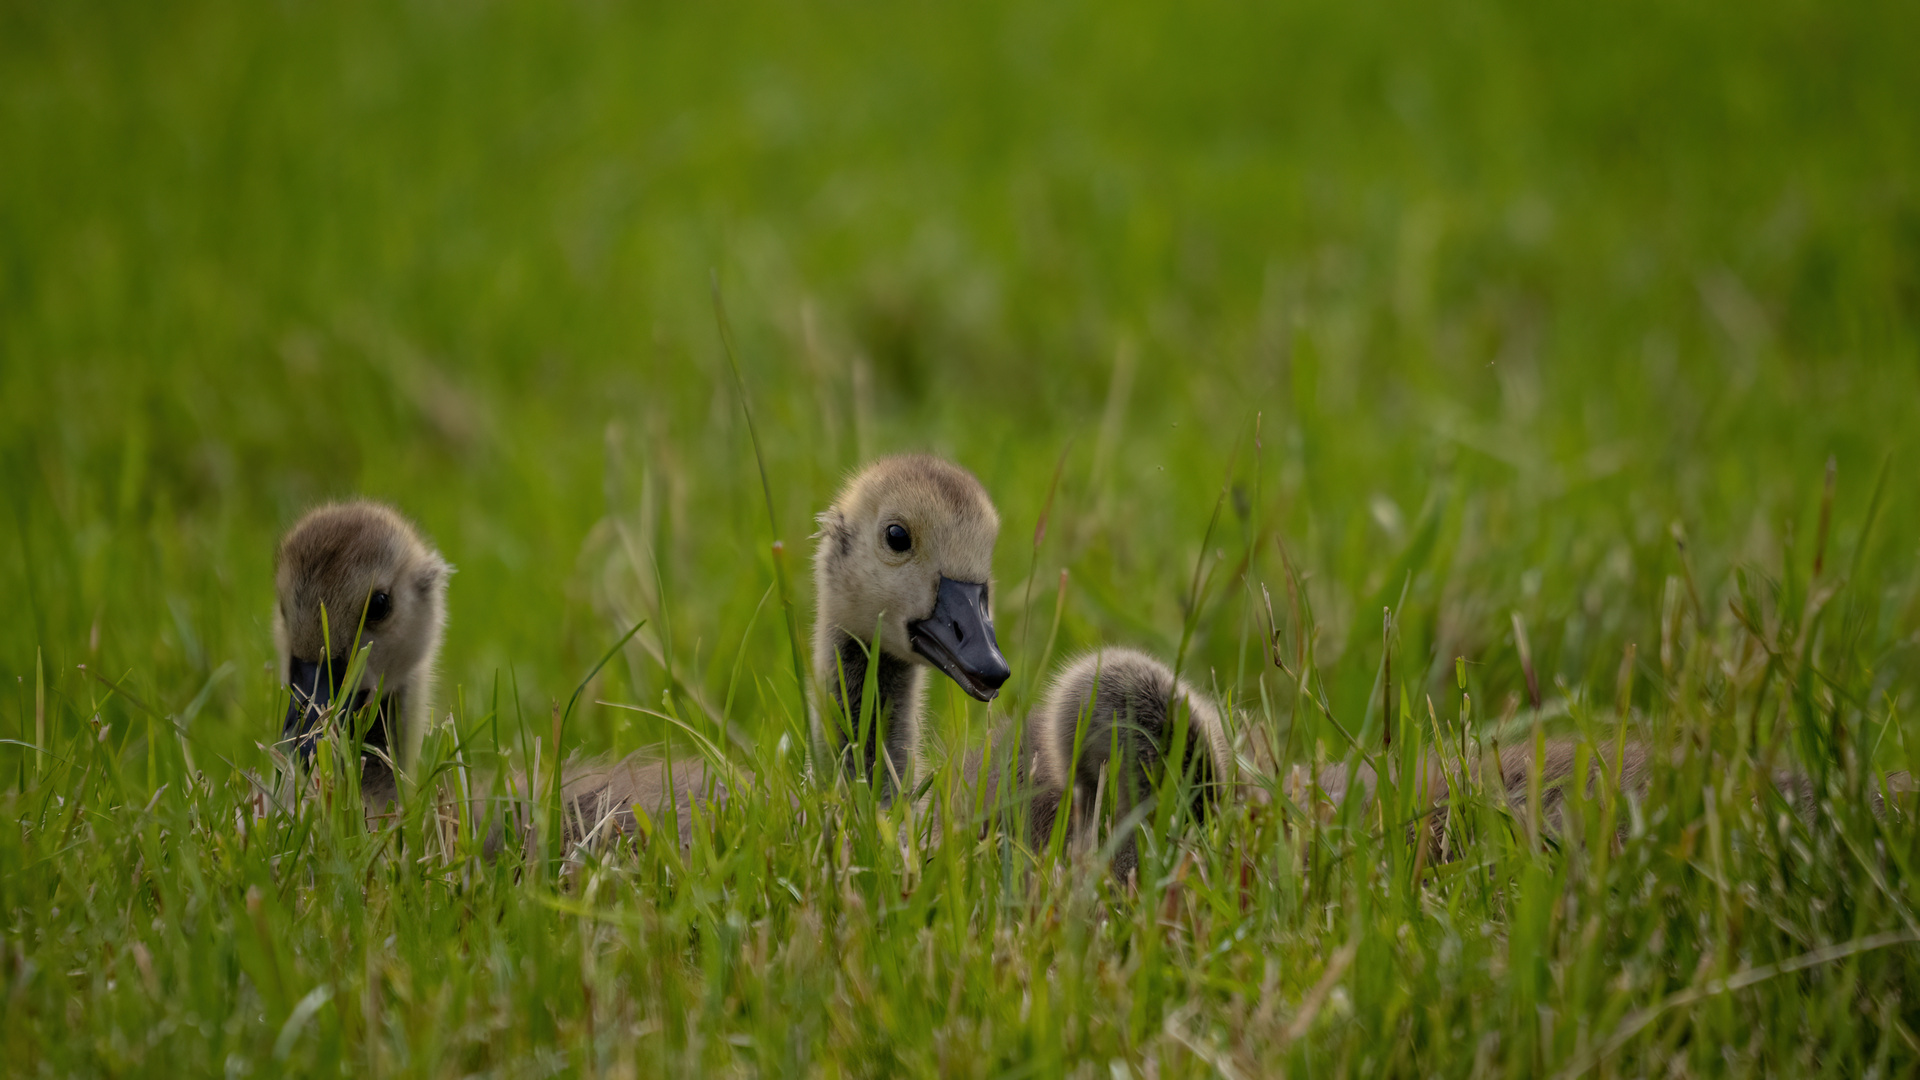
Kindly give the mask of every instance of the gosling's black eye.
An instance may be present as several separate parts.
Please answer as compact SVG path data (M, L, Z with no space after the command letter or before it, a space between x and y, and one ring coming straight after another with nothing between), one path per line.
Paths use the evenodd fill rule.
M886 533L887 544L894 552L906 552L911 546L911 538L907 529L899 524L893 524L888 526Z
M369 625L377 623L385 619L391 613L391 599L388 593L384 591L375 591L369 600L366 620Z

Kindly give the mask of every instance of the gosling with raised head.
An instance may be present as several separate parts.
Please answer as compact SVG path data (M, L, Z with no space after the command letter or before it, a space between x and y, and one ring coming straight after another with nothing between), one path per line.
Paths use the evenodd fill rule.
M873 782L889 798L917 772L926 671L937 668L979 701L991 701L1011 673L997 645L991 614L991 561L998 530L998 515L983 486L967 470L934 456L906 455L876 460L851 477L817 520L814 578L816 591L813 674L819 696L815 713L821 747L854 779ZM632 827L631 805L665 806L666 763L630 758L612 765L585 769L563 789L569 812L590 823L611 814L616 832ZM693 808L708 800L725 801L725 785L708 783L705 762L690 759L671 764L684 845L689 840ZM876 699L870 706L863 700L871 665Z
M912 455L880 459L853 476L818 519L814 565L817 611L813 644L815 680L822 694L820 722L825 743L853 777L872 780L891 793L894 783L910 784L917 764L925 673L930 667L943 672L977 701L992 701L1011 673L995 639L991 610L991 561L1000 521L984 487L965 469L936 457ZM871 657L877 703L862 702Z

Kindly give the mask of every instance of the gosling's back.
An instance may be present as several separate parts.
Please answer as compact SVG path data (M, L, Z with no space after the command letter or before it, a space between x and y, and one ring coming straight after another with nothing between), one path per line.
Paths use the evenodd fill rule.
M1050 830L1056 806L1067 807L1070 834L1079 842L1092 838L1102 799L1120 821L1156 791L1171 790L1173 764L1192 781L1194 816L1203 816L1230 778L1231 750L1221 715L1211 698L1176 677L1170 666L1150 655L1131 648L1105 648L1083 655L1068 664L1054 680L1029 720L1030 780L1036 793L1034 831L1040 842ZM1114 871L1123 876L1138 862L1134 839L1128 835L1115 850ZM1173 762L1177 729L1184 718L1188 730L1179 761Z

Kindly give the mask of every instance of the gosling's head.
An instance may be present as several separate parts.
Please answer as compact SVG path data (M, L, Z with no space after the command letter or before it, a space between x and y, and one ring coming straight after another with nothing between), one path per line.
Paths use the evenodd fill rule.
M386 698L410 693L419 698L440 642L445 619L445 587L451 568L402 515L375 502L358 501L324 506L307 513L283 538L277 556L274 632L282 667L292 694L282 739L301 739L338 698L357 644L368 650L365 670L350 706L357 711L376 690Z
M990 607L992 553L999 526L997 514L984 488L968 471L938 458L914 455L881 459L861 471L844 487L830 508L818 516L815 580L822 639L835 630L867 642L879 628L878 648L893 658L939 668L978 701L992 700L1011 672L996 643Z

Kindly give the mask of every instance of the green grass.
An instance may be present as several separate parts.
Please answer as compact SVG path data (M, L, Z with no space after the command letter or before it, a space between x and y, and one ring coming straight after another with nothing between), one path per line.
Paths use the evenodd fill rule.
M574 1073L1533 1075L1592 1064L1599 1075L1912 1075L1920 1065L1920 852L1910 816L1863 809L1875 772L1920 765L1920 446L1920 8L1886 2L1051 5L292 3L7 5L0 12L0 647L0 807L0 1055L9 1074ZM1058 608L1057 658L1098 641L1133 643L1185 663L1295 760L1346 752L1335 723L1375 747L1391 699L1398 749L1555 730L1611 747L1618 723L1677 754L1641 805L1594 803L1545 851L1474 799L1452 821L1460 860L1434 869L1383 815L1315 823L1273 806L1148 845L1138 892L800 775L795 693L757 471L708 297L710 270L725 290L803 620L811 515L863 458L929 448L973 468L1002 508L996 620L1015 678L990 711L937 684L934 734L947 745L1031 704ZM283 710L267 632L274 538L310 503L357 493L393 500L458 564L440 696L471 762L552 738L552 710L635 620L649 624L585 690L565 746L617 752L667 739L668 724L608 701L734 726L728 752L764 779L680 856L664 844L555 874L431 829L423 806L375 836L339 806L251 821L246 778ZM1786 815L1759 778L1793 758L1830 785L1815 820ZM1268 590L1284 656L1313 696L1266 657ZM1385 693L1381 609L1397 610Z

